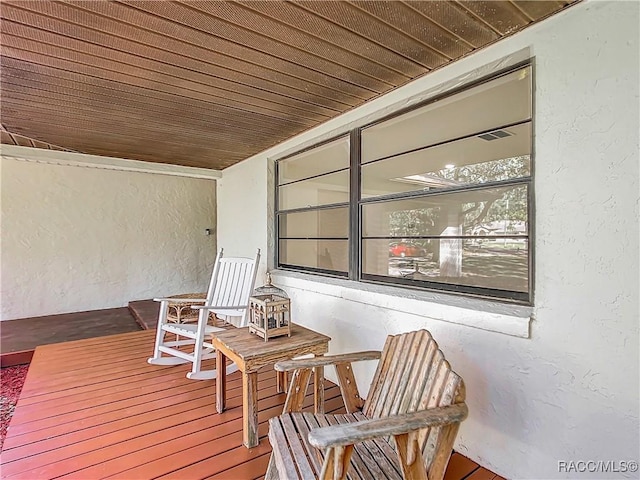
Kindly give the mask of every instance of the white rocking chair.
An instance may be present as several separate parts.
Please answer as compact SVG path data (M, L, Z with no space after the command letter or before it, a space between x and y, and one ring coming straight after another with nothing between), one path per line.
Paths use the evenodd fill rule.
M201 370L202 361L215 357L215 350L210 341L211 333L225 329L209 325L209 312L237 327L245 327L248 322L248 307L249 299L254 287L260 255L259 248L255 258L223 258L223 249L219 249L204 305L190 307L199 311L197 324L171 323L167 317L169 304L178 302L203 303L203 298L186 299L182 298L158 298L153 300L161 302L153 357L148 359L148 363L155 365L176 365L192 362L192 370L186 376L190 379L203 380L216 378L216 370ZM227 375L237 370L237 366L234 364L227 367ZM176 340L169 341L165 339L167 333L176 334ZM181 347L193 345L193 351L184 351ZM240 320L230 321L232 317Z

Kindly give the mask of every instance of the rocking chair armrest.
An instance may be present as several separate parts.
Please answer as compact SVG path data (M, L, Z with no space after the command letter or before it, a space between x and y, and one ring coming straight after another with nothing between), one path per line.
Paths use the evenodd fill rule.
M211 305L194 305L190 307L195 310L200 310L205 309L209 310L213 309L218 310L239 310L248 308L248 305L239 305L231 306L227 305L223 306Z
M424 428L460 422L467 417L468 409L465 402L453 405L440 407L403 414L355 422L348 424L343 424L317 428L310 431L308 437L310 444L318 448L336 447L349 445L379 437L401 435Z
M199 302L204 303L206 300L206 298L185 298L173 297L169 297L167 298L154 298L153 301L160 302L179 303L183 304L181 303L191 304Z
M300 369L309 368L347 363L358 361L375 360L379 359L381 356L381 351L364 351L362 352L321 356L310 358L295 359L277 362L274 367L276 371L281 371L281 372Z

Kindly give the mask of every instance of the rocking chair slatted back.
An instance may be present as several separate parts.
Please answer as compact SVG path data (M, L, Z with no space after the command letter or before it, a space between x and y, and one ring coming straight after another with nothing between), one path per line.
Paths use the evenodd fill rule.
M207 296L207 304L212 305L240 305L247 303L255 282L255 277L257 272L255 260L248 258L224 258L221 251L220 257L216 263L216 270L212 276ZM245 308L243 309L242 320L238 326L246 326L248 319ZM212 310L222 316L230 316L232 312L236 315L238 314L234 312L224 311L217 312Z

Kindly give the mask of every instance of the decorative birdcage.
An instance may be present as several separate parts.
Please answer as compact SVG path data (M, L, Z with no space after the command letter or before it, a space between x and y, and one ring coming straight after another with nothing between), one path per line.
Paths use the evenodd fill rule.
M263 338L265 342L271 338L286 335L291 337L290 299L285 291L271 284L271 276L267 271L266 278L266 284L255 289L249 300L250 309L249 324L249 331Z

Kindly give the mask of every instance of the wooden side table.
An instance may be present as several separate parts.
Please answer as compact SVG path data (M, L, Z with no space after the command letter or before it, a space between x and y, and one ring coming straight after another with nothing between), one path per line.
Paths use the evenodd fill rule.
M242 374L243 394L243 443L248 449L258 445L257 372L263 366L306 354L323 355L328 352L328 343L332 338L295 324L291 324L291 337L284 336L273 338L266 342L261 338L248 332L248 327L213 333L212 345L217 349L216 370L216 406L219 413L225 411L226 395L226 358L231 359L238 367ZM314 369L316 407L321 408L324 396L324 378L322 366ZM284 382L278 371L278 384L280 392Z

